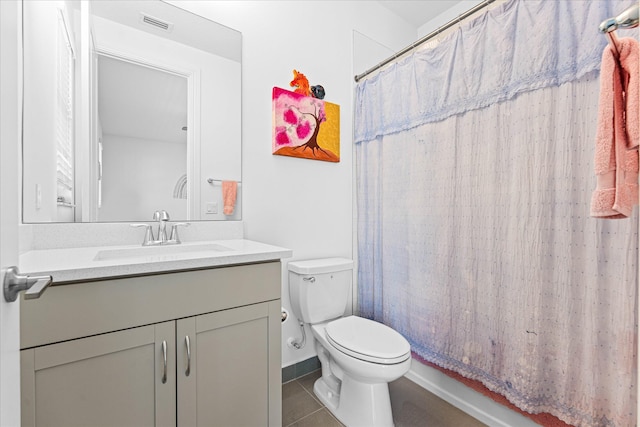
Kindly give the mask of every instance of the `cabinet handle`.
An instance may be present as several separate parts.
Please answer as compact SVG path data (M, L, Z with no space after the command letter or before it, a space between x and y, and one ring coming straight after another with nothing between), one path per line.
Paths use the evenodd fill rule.
M185 342L187 354L187 367L185 372L185 376L189 377L190 373L191 361L191 357L190 340L188 335L186 336L185 337Z
M163 340L162 344L163 360L163 371L162 382L163 384L167 382L167 345L166 341Z

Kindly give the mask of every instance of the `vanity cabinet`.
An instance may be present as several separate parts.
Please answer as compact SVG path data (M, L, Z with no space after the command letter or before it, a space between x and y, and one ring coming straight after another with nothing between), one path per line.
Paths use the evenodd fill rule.
M172 343L174 335L173 322L135 328L21 351L22 389L22 426L88 426L92 425L131 426L175 425L175 364L170 363L176 357L169 357L167 362L167 381L161 381L163 363L161 359L162 343Z
M265 426L269 411L268 336L269 307L264 303L180 320L177 324L179 347L183 348L178 353L178 426L209 426L213 425L226 426ZM190 363L188 357L186 337L190 337Z
M23 425L71 426L106 425L131 426L281 426L280 262L270 262L229 267L53 286L38 300L21 301L22 417Z

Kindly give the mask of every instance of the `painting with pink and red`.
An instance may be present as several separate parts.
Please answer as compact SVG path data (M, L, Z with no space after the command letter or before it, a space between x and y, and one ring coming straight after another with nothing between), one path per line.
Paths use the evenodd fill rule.
M272 150L273 154L333 162L340 162L339 119L339 106L311 96L307 96L280 88L274 86L272 95L273 111L273 127Z

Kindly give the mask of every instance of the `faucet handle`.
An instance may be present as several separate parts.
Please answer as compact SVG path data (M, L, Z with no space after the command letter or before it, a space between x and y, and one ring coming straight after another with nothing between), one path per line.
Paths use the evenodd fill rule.
M142 223L134 223L129 225L132 227L146 227L144 239L142 245L144 246L148 246L152 244L153 244L154 240L155 240L153 234L152 227L150 224Z
M176 243L181 243L181 242L178 235L178 227L181 226L187 227L190 226L190 223L179 222L177 223L173 223L172 225L170 237L169 241Z

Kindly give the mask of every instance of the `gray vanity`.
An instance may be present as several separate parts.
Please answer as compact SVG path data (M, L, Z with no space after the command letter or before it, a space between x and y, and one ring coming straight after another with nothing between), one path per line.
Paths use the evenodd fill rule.
M193 245L193 252L178 252L160 257L155 253L146 257L125 247L108 249L122 254L123 258L88 262L76 259L76 267L60 265L59 270L52 272L54 282L39 299L21 300L22 421L24 426L39 425L119 425L281 426L281 258L291 256L290 250L240 239L214 243L229 250L206 251L213 243ZM95 259L104 248L83 248L50 251L52 257L85 253L85 257ZM35 273L37 269L27 255L23 268Z

